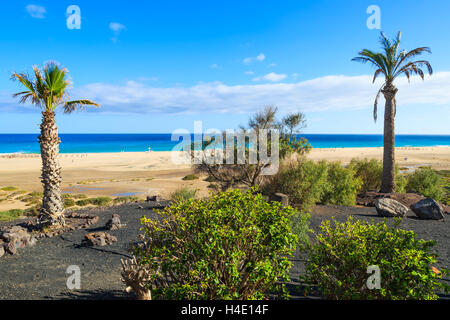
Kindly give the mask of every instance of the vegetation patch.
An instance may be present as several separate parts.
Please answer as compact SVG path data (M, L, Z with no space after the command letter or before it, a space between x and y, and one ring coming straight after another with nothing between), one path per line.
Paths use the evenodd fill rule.
M186 181L199 179L199 177L197 175L193 174L189 174L182 178L182 180Z
M195 198L196 194L197 194L197 190L186 188L188 187L184 187L177 190L171 194L170 199L174 201L183 201Z
M308 256L306 264L306 275L300 278L308 284L317 286L323 295L329 299L389 299L393 300L404 299L438 299L436 292L448 291L449 285L439 282L448 273L448 269L437 272L431 268L436 262L436 254L431 251L436 242L418 239L413 231L408 231L397 228L400 220L392 227L387 226L385 221L377 224L366 222L354 221L350 216L345 223L327 220L322 222L320 227L321 233L316 236L316 242L308 248ZM368 268L375 266L380 272L379 288L375 289L367 287ZM375 280L371 285L377 285Z
M408 176L408 179L406 189L411 192L416 192L426 197L431 198L437 201L443 201L445 194L445 181L442 176L434 170L429 167L425 167L417 170L413 173Z
M18 190L18 188L11 186L5 186L7 187L2 187L0 190L9 192L12 191Z
M254 195L255 189L244 193L239 190L231 190L213 195L208 199L190 200L179 202L159 212L161 219L149 219L145 217L141 219L145 233L144 245L134 249L138 264L150 275L149 280L141 285L151 290L153 299L261 299L267 297L270 291L283 293L283 286L278 281L288 281L291 263L288 259L295 251L297 236L291 231L291 219L297 212L290 207L284 207L279 203L267 203L260 194Z
M2 222L6 222L18 219L19 218L23 215L24 210L18 209L10 209L12 210L4 211L0 212L0 221Z

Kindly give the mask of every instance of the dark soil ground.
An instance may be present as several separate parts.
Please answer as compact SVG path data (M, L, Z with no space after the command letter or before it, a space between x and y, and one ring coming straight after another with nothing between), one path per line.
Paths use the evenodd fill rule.
M92 209L83 211L99 215L99 222L87 229L70 232L58 237L41 239L35 246L19 249L17 255L6 255L0 258L0 299L128 299L133 297L123 291L125 286L121 281L120 271L121 271L120 259L130 257L129 247L137 241L137 237L140 232L140 217L145 214L149 217L155 216L148 203L133 204L135 203L101 209ZM450 268L450 221L423 221L416 219L412 214L402 221L400 228L414 230L420 238L437 240L437 251L440 257L438 267ZM317 230L322 220L329 219L333 216L340 221L345 221L347 217L351 215L358 219L377 222L383 220L377 216L374 208L363 208L336 206L317 206L311 216L311 227ZM104 247L80 247L81 240L87 232L101 231L107 221L113 213L118 213L126 227L118 230L107 231L112 235L117 237L118 242ZM294 259L294 265L291 271L293 282L288 285L294 299L305 298L320 298L312 296L303 297L298 288L298 276L304 272L303 256L298 253ZM78 265L81 270L81 290L69 290L65 284L70 274L65 274L69 265Z

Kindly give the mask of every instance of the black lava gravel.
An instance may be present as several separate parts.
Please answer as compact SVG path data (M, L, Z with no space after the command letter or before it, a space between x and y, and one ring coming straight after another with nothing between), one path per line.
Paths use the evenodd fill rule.
M133 297L123 292L125 287L121 280L120 274L121 268L120 259L130 257L129 247L137 241L140 227L140 217L145 214L149 217L156 217L148 203L136 203L101 209L93 209L81 211L97 214L100 220L88 229L74 231L58 237L42 239L35 246L19 249L17 255L6 255L0 258L0 299L128 299ZM440 257L438 267L450 267L450 227L448 219L444 221L421 221L411 215L403 220L399 227L414 230L420 238L437 240L437 251ZM317 230L322 220L329 219L333 216L340 221L345 221L347 217L351 215L358 219L377 222L383 220L377 216L374 208L363 208L336 206L317 206L311 216L311 227ZM89 232L100 231L114 212L121 216L121 223L126 224L124 228L107 232L116 237L119 241L109 246L92 248L79 246L85 234ZM305 297L296 295L299 274L304 273L304 256L298 253L294 259L294 265L291 271L292 282L289 287L293 293L293 298L318 298L311 296ZM68 290L66 283L69 276L66 271L70 265L78 265L81 271L81 290Z

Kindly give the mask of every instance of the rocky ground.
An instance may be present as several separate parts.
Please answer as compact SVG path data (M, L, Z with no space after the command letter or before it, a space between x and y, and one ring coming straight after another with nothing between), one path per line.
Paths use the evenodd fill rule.
M120 271L121 271L120 259L130 257L129 247L137 241L140 227L139 218L144 214L150 217L155 216L151 207L151 202L146 203L135 203L101 209L87 209L80 212L98 215L100 219L85 229L79 229L49 238L39 239L35 245L18 249L18 253L14 255L5 254L0 260L0 299L127 299L133 297L123 291L124 285L121 281ZM418 220L411 212L402 222L400 227L413 230L422 238L437 240L437 251L440 256L438 268L450 268L450 225L448 219L443 221L431 221ZM311 217L311 227L317 230L322 220L329 219L333 216L340 221L344 221L350 215L358 219L377 222L382 220L376 213L375 208L332 206L317 206ZM111 219L112 214L119 214L121 222L125 227L115 230L106 230L109 234L117 238L117 242L101 247L93 247L81 245L85 235L91 232L104 232L103 226ZM289 284L294 299L303 298L319 298L314 296L302 297L297 289L298 283L295 279L304 271L304 256L297 254L294 260L294 266L291 271L293 282ZM67 278L71 276L65 272L70 265L79 265L81 272L81 290L69 290L66 285Z

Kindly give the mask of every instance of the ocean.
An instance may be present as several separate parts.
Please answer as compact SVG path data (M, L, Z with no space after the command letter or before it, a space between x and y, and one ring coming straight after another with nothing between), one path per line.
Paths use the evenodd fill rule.
M171 151L181 141L171 141L171 134L60 134L61 141L60 150L61 153L96 153L119 152L139 152L151 150L156 151ZM383 135L377 135L333 134L303 134L302 136L309 140L314 148L340 148L363 147L379 147L383 146ZM38 134L0 134L0 153L39 153ZM450 135L396 135L396 147L450 146Z

